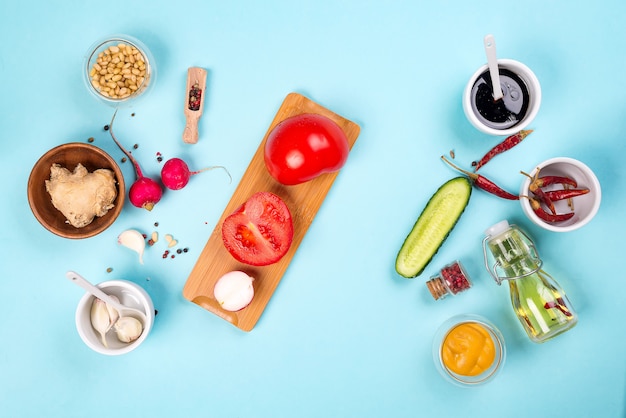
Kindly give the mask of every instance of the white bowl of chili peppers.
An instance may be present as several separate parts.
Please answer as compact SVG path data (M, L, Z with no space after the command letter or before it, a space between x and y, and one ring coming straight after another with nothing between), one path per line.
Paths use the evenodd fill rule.
M601 200L601 189L599 181L593 171L585 164L572 158L564 157L557 157L545 161L537 165L531 173L522 172L526 178L522 185L520 193L520 202L523 210L527 217L537 225L545 229L556 232L567 232L575 230L587 224L598 212Z

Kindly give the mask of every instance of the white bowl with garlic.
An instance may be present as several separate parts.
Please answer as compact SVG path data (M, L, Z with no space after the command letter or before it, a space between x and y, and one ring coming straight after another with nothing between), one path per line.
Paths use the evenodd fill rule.
M137 348L148 336L154 323L155 311L153 303L147 292L140 286L135 283L125 280L111 280L95 285L106 294L115 298L124 306L137 309L146 314L145 324L138 323L134 318L119 316L115 310L109 307L99 299L87 293L80 299L75 316L76 327L80 337L87 346L98 353L106 355L119 355L127 353Z

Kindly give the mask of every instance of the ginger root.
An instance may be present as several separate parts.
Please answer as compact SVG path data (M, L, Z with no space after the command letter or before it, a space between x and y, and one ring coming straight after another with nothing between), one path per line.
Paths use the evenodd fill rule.
M81 164L79 163L72 172L58 164L52 164L50 171L50 180L45 180L46 188L51 197L53 206L63 213L69 223L77 228L81 228L91 223L96 216L100 217L106 214L114 206L113 202L117 196L117 191L114 173L107 169L98 169L91 173Z

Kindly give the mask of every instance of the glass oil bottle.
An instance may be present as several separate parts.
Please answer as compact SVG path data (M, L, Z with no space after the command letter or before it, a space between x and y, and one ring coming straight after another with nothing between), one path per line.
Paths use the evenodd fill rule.
M515 225L510 225L505 219L489 228L483 241L483 250L486 268L499 286L503 280L508 281L511 300L513 308L525 331L533 342L542 343L570 329L576 325L578 318L570 302L559 284L547 273L542 268L543 263L539 256L533 241L520 229ZM490 267L487 248L494 260L494 264Z

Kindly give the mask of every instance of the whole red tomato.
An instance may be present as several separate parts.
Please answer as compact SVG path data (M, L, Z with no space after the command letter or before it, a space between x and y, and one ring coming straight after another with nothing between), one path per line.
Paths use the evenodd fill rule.
M264 156L266 166L271 176L283 185L296 185L310 180L322 174L339 170L346 162L349 152L349 145L345 133L337 124L327 117L316 114L302 114L283 120L269 134L265 145Z
M225 219L222 225L222 238L226 249L238 261L247 264L257 266L264 266L275 263L285 255L291 246L294 231L291 214L285 202L278 196L269 192L257 192L251 196L241 206Z

